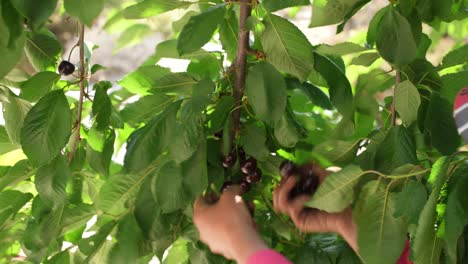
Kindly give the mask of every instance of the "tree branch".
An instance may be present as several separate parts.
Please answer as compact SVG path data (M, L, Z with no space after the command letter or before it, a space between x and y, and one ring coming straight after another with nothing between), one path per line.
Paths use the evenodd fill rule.
M240 131L240 120L241 108L239 107L242 103L242 99L244 91L245 82L246 76L246 72L247 54L250 49L249 44L249 32L247 29L247 20L251 14L251 7L252 3L251 0L242 0L240 8L240 20L238 38L238 46L236 59L235 64L235 79L233 92L233 96L236 102L235 109L232 114L234 135L238 135Z
M85 66L84 43L84 39L85 27L82 23L81 26L78 44L79 46L80 72L79 80L80 92L77 108L77 116L75 132L73 137L69 154L68 159L70 163L72 160L77 147L78 142L81 140L80 135L81 124L82 114L83 103L85 95L85 85L86 75Z
M393 96L393 99L391 107L392 117L392 122L391 124L393 128L396 124L396 118L395 101L395 96ZM401 74L400 70L397 70L396 73L396 80L394 90L394 94L397 87L401 82Z

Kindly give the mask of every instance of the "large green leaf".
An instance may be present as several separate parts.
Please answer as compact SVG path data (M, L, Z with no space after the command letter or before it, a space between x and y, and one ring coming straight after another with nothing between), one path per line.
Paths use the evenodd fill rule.
M2 29L2 33L7 33L3 37L2 45L10 48L14 47L16 41L23 35L24 29L24 22L23 17L13 5L10 1L2 1L0 8L0 13L2 14L2 18L0 23L2 23Z
M408 224L418 224L419 216L426 202L427 198L427 192L424 185L414 181L412 181L404 187L402 191L396 194L395 200L396 204L395 217L406 217Z
M8 19L9 15L13 15L14 10L10 5L10 9L2 3L2 6L0 6L0 14L2 14L0 17L0 34L2 37L0 40L0 53L2 56L2 62L0 65L0 80L14 67L21 58L25 41L24 34L22 33L23 25L17 20L21 18L15 17L17 18L11 17L12 19Z
M421 101L419 93L416 87L408 79L398 85L395 89L394 99L395 101L395 109L399 114L401 119L406 126L408 126L412 123L417 120L418 111Z
M0 126L0 155L7 153L11 151L19 148L21 146L11 143L11 142L4 126Z
M353 217L357 227L357 240L359 249L359 253L365 263L371 263L392 264L396 263L400 256L405 244L406 236L406 227L403 218L394 218L395 207L394 194L390 192L385 184L380 181L374 180L366 184L362 189L353 211Z
M224 4L220 4L209 9L198 15L192 16L182 30L178 39L177 45L177 49L180 55L191 53L197 51L210 40L214 32L218 26L223 20L226 9Z
M333 107L328 96L318 87L315 85L308 82L300 83L299 80L292 78L286 78L286 82L289 89L293 88L300 89L312 102L314 104L324 109L326 109L331 110Z
M154 93L163 93L172 95L185 94L190 92L193 86L198 83L190 74L186 73L172 73L159 78L153 86L151 92Z
M463 88L468 86L468 72L466 69L465 71L461 71L454 73L441 76L441 80L443 85L441 90L440 91L440 95L444 98L450 102L454 102L457 95L460 91Z
M107 93L107 90L112 87L111 83L107 81L103 81L98 83L94 85L95 93L94 99L92 107L92 114L95 121L96 128L99 130L104 130L108 128L110 123L110 119L112 112L113 107L110 99Z
M276 139L280 145L287 148L291 148L294 147L299 140L300 136L298 131L291 116L289 114L287 110L275 124L274 127L274 135Z
M239 143L244 149L247 154L255 158L260 161L266 160L270 153L266 145L266 133L264 128L259 127L254 124L244 127L241 131L240 141Z
M8 97L8 101L2 101L3 107L3 114L5 121L5 128L12 143L16 144L20 144L21 138L21 130L23 126L24 119L32 106L28 101L21 99L12 93L9 93Z
M313 2L312 15L310 27L316 27L328 25L335 24L342 22L345 18L347 14L353 7L357 3L361 1L359 0L318 0Z
M55 36L51 32L47 31L43 31L41 32L28 34L26 38L25 49L26 54L33 67L38 71L55 71L56 69L57 63L62 52L62 47L60 43Z
M93 22L101 12L104 6L104 0L64 0L64 5L65 11L71 15L76 17L83 23L90 27L92 26Z
M444 155L449 155L457 151L457 149L461 143L461 139L458 133L453 115L452 104L444 98L437 92L433 92L431 96L431 100L429 105L425 122L426 129L430 131L432 145Z
M314 58L311 45L303 33L293 24L286 19L275 15L268 15L264 21L265 29L261 36L261 40L264 51L266 55L266 60L279 70L288 73L297 77L302 81L306 79L314 67Z
M123 120L128 123L132 125L136 125L146 122L166 108L169 104L173 103L175 99L174 97L158 94L154 95L151 95L140 98L138 101L131 103L125 106L125 108L121 110L120 114Z
M32 194L28 193L23 193L19 191L13 190L7 190L0 193L0 219L3 224L11 215L12 215L17 213L27 202L33 198Z
M356 165L348 165L338 172L331 174L327 177L325 179L313 196L311 200L305 203L306 206L316 208L331 213L340 212L347 208L354 200L354 189L364 172Z
M34 105L25 117L24 124L21 133L21 144L24 152L35 166L41 166L49 162L57 156L67 143L71 132L71 112L66 98L62 90L56 90L46 95Z
M84 225L97 213L95 208L91 205L85 204L80 204L76 205L69 205L65 208L64 215L62 223L62 233L78 228Z
M184 207L187 203L187 199L186 194L183 190L183 180L182 169L180 165L173 161L169 161L164 164L157 172L154 176L151 184L152 188L152 192L155 200L158 206L162 211L164 213L170 213L178 210Z
M171 73L169 69L156 65L151 65L147 66L143 66L132 72L126 75L122 80L118 81L118 84L123 87L130 92L138 94L143 96L149 94L149 90L155 85L159 79Z
M335 140L331 140L322 143L318 145L312 150L316 153L325 158L334 164L341 166L348 164L355 158L358 150L360 141L352 142Z
M123 219L119 221L118 230L116 235L117 243L113 247L109 255L109 263L123 264L130 263L135 263L140 256L140 248L143 241L143 235L133 214L127 214Z
M109 176L109 169L111 162L112 157L114 150L115 136L115 132L111 131L110 133L106 133L107 135L103 142L102 151L93 149L89 144L86 150L86 158L91 168L100 174L106 177Z
M14 166L10 168L6 174L1 176L0 179L0 191L4 189L5 187L9 186L13 186L20 182L29 178L34 174L34 171L32 165L27 161L29 160L22 160L18 162L14 165Z
M453 263L456 263L457 253L457 243L459 238L463 233L465 228L468 224L468 195L466 195L466 190L468 190L468 165L461 165L451 176L451 181L449 187L449 191L445 213L445 242L447 254Z
M466 44L458 48L453 50L448 53L443 59L440 66L439 65L439 69L443 69L454 66L468 63L468 44Z
M56 82L60 79L60 75L54 72L47 71L45 72L40 72L36 74L29 79L25 82L21 84L21 92L20 97L21 97L29 101L35 101L39 100L42 96L46 94L52 89Z
M247 96L249 104L253 109L258 118L268 123L273 124L280 119L285 110L287 98L286 87L284 79L278 71L269 63L262 62L250 68L248 74L246 81L246 87L245 92Z
M223 47L227 54L227 58L232 61L234 61L237 55L238 37L238 33L239 23L236 14L233 10L228 10L223 21L220 25L219 30L220 40Z
M416 58L417 52L417 46L412 31L411 26L407 19L403 16L395 9L392 8L386 11L383 15L378 25L375 38L378 51L382 57L390 63L399 67L411 63Z
M221 130L224 125L226 120L231 112L231 111L235 104L235 99L231 96L223 96L217 103L214 109L214 110L209 117L211 124L210 131L214 133L214 132Z
M311 1L307 0L280 0L282 1L274 0L264 0L262 3L266 10L270 11L268 12L273 12L279 10L290 7L298 6L302 6L309 5Z
M449 158L445 157L442 157L433 165L431 173L429 177L429 181L432 185L432 192L420 215L417 228L412 242L412 250L414 253L413 258L415 264L438 264L442 246L442 240L437 235L438 226L435 226L437 221L437 206L440 194L447 177L447 172L449 164Z
M375 168L380 172L389 174L396 168L406 164L417 164L416 149L414 141L409 131L405 127L401 126L396 126L391 129L387 134L384 140L380 144L377 151L375 158Z
M108 237L112 232L117 224L117 221L110 221L99 228L99 229L95 234L80 241L79 241L78 245L81 252L82 252L88 256L88 258L92 258L96 253L106 242Z
M315 50L317 52L323 55L329 56L333 56L337 57L350 54L363 52L368 50L368 49L362 46L355 43L349 42L344 42L332 46L330 45L322 44L317 46Z
M48 205L55 208L66 203L66 189L67 182L71 177L71 171L68 164L67 160L63 155L59 155L49 163L39 168L36 174L35 179L35 185L38 192L42 200Z
M145 24L136 24L129 27L122 32L116 43L115 51L116 50L117 51L125 47L133 46L134 45L140 43L144 39L153 33L153 30L149 25Z
M350 83L343 71L331 60L326 57L321 55L317 53L314 53L315 61L315 69L326 81L328 85L331 102L346 119L351 119L353 116L353 96Z
M37 6L37 2L33 0L11 0L11 2L15 7L22 15L28 19L28 25L31 25L33 29L37 29L45 23L49 18L55 10L57 5L58 0L47 0L41 1L41 4Z
M128 140L127 151L124 162L124 168L129 172L138 172L148 167L165 149L172 141L172 137L174 133L176 114L182 101L178 101L169 106L165 111L152 120L145 126L139 129L132 134Z
M185 8L194 3L192 2L183 1L175 0L170 1L162 0L145 0L133 5L132 5L124 9L123 13L124 17L128 19L132 19L145 18L158 15L168 11L181 8Z
M182 163L183 186L188 194L190 199L194 199L202 193L208 186L207 156L207 148L205 139L200 139L199 143L198 148L192 157Z

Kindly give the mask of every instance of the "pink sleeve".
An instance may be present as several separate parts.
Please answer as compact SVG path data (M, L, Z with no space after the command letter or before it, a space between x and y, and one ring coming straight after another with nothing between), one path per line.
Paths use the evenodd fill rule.
M247 262L247 264L292 264L287 259L277 252L273 250L269 249L265 250L262 250L255 253L251 256L249 258Z
M403 252L398 261L397 264L412 264L412 263L409 259L410 252L409 241L406 241L405 247Z

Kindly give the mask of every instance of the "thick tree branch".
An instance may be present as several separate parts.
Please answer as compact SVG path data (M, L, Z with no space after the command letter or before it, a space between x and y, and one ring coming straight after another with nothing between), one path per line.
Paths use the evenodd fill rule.
M395 101L395 96L393 96L393 99L391 107L392 117L392 122L391 124L393 128L396 124L396 118ZM400 70L397 70L396 73L396 80L394 90L394 94L397 87L401 82L401 74Z
M72 160L77 147L78 142L81 140L80 135L81 124L82 118L82 113L83 103L85 95L85 85L86 75L85 66L84 43L84 39L85 27L82 23L81 26L78 43L79 47L80 72L79 80L80 92L77 108L77 117L74 134L73 135L71 146L68 158L69 162Z
M235 79L233 92L233 96L236 102L235 109L232 114L234 135L237 135L240 131L240 121L241 107L244 90L246 76L246 72L247 54L250 49L249 44L249 32L247 28L247 20L251 14L251 7L252 3L251 0L242 0L240 8L240 20L238 38L238 46L236 59L235 64Z

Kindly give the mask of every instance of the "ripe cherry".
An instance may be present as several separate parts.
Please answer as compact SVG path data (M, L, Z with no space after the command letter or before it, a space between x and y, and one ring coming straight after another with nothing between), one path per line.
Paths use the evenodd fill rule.
M293 199L301 195L313 195L317 189L317 188L319 184L319 178L315 175L309 172L305 173L307 174L302 174L300 177L299 181L290 193L289 195L289 199Z
M296 173L297 173L298 169L296 165L291 161L287 160L287 161L282 162L280 166L280 174L282 178L282 179L286 179L290 176Z
M58 68L58 72L66 76L72 74L75 70L75 66L71 63L68 61L64 60L59 64Z
M246 157L246 155L244 149L241 147L238 148L238 152L239 160L242 161L240 162L245 161Z
M223 130L221 130L219 131L214 133L214 137L219 140L220 139L221 139L223 134Z
M245 161L241 163L241 170L243 174L248 175L249 175L255 172L257 168L257 163L255 159L254 158L250 158Z
M235 152L230 151L232 152L231 153L223 158L222 161L222 166L225 168L231 168L235 163L237 158Z
M229 188L229 187L233 185L233 182L231 181L225 181L222 186L221 188L221 192L223 192Z
M255 183L259 181L260 181L262 174L261 170L257 168L252 172L253 173L248 174L245 178L246 181L250 183Z
M246 193L250 191L251 187L250 183L244 180L240 182L241 194L242 194Z

